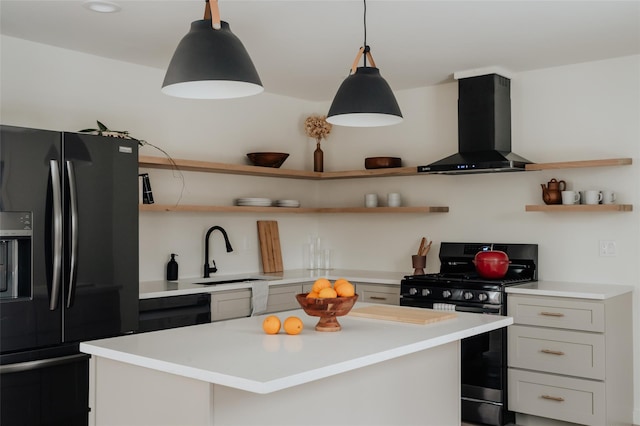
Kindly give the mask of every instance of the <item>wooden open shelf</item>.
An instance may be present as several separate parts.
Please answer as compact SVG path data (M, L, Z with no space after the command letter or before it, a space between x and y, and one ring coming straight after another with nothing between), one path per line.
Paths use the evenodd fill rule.
M247 165L211 162L195 160L175 159L175 166L169 159L161 157L145 156L139 156L139 166L144 167L160 169L173 169L177 166L180 171L189 171L257 176L315 180L356 178L391 176L408 176L417 175L417 167L407 167L376 169L326 172L319 172L263 167Z
M616 211L623 212L628 212L633 210L633 206L628 204L608 204L586 205L581 204L577 205L525 205L525 211L530 212L612 212Z
M417 167L406 167L342 171L320 172L264 167L193 160L175 159L175 165L179 170L189 171L257 176L317 180L376 177L405 176L411 176L418 175ZM525 171L532 171L556 169L614 166L632 165L632 158L613 158L613 159L573 161L529 164L525 165ZM145 156L139 156L139 166L144 167L162 169L171 169L175 168L169 159L163 157Z
M139 156L139 166L150 168L215 173L314 180L404 176L417 176L417 167L406 167L362 170L319 172L222 163L195 160L175 159L173 163L167 158L150 156ZM388 207L368 208L362 207L306 208L228 206L179 205L142 204L139 211L157 212L162 211L215 212L280 213L440 213L449 211L449 207L418 206L414 207ZM614 158L610 159L528 164L524 167L526 171L632 165L632 158ZM632 211L632 205L624 204L615 204L611 205L526 205L525 211L561 212L616 211Z
M310 213L394 213L445 213L449 211L449 207L436 206L394 207L387 207L367 208L363 207L309 208L269 207L235 206L216 206L194 205L171 205L149 204L140 204L138 209L142 212L162 212L160 211L171 212L179 211L186 212L206 212L261 213L291 213L295 214Z
M556 169L577 168L596 167L613 166L632 165L632 158L614 158L612 159L577 161L547 163L527 164L525 166L525 171L532 171Z

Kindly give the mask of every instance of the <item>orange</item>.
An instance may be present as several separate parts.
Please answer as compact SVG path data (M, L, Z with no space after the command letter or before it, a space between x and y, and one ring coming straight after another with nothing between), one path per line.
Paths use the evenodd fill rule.
M270 315L265 318L262 325L263 329L266 334L276 334L280 331L281 323L280 319L274 315Z
M333 287L337 290L337 288L346 283L350 284L351 283L347 280L343 278L340 278L336 280Z
M284 322L284 329L287 334L292 335L296 335L300 333L303 329L303 323L301 319L295 316L291 316L286 318Z
M311 291L314 292L318 293L323 289L329 287L331 287L331 284L329 280L325 278L318 278L314 283Z
M339 286L335 289L337 294L337 296L344 297L350 297L355 295L355 290L354 286L350 283L346 282Z
M307 294L306 298L318 298L318 296L319 296L317 292L313 292L313 291Z
M333 298L337 297L337 293L336 292L333 288L329 287L325 288L324 288L319 292L318 297L321 298Z

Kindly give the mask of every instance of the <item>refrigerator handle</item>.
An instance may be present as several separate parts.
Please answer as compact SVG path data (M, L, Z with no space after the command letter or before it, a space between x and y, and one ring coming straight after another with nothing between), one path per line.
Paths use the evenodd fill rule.
M52 186L53 204L53 268L51 292L49 309L52 311L57 309L60 292L62 269L62 245L63 241L62 228L63 223L62 212L62 205L61 184L59 166L57 160L50 160L50 170Z
M77 192L75 173L72 161L67 160L66 165L69 187L70 214L71 224L71 245L70 268L68 286L68 291L66 307L71 308L74 292L73 286L74 287L76 283L77 262L78 248L78 215Z

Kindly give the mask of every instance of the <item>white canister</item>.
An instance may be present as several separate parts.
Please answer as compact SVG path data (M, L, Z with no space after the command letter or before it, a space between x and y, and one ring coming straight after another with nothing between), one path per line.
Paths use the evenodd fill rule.
M387 205L390 207L400 207L401 205L401 197L399 193L389 193L387 196Z
M368 193L370 194L365 194L365 207L372 208L377 207L378 205L378 198L377 194L373 193Z

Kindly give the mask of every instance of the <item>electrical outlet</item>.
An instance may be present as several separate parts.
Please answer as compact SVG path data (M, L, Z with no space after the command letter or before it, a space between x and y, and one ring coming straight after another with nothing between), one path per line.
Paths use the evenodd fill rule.
M599 255L602 257L612 257L617 255L617 248L616 241L610 240L600 240L599 243Z

